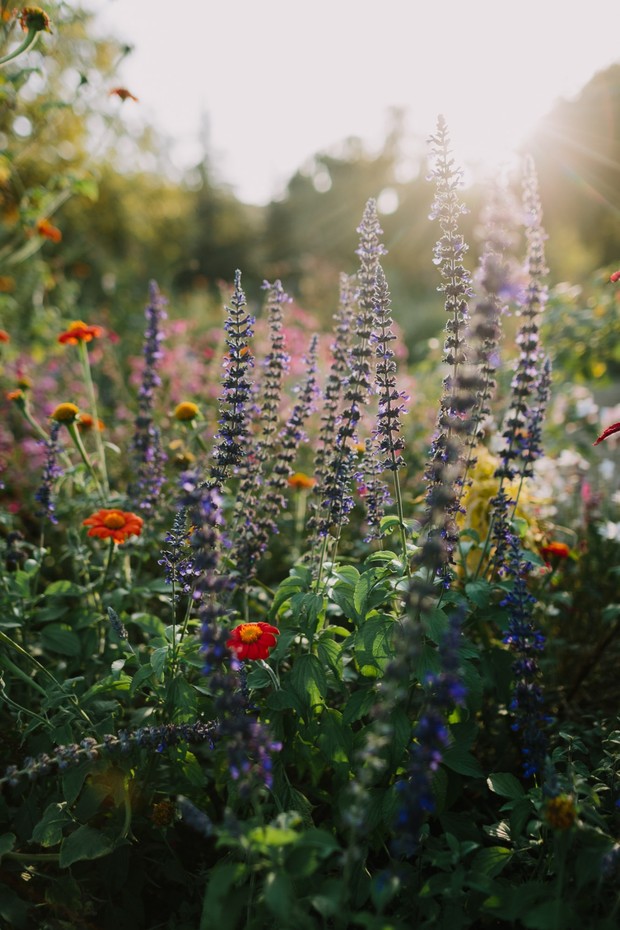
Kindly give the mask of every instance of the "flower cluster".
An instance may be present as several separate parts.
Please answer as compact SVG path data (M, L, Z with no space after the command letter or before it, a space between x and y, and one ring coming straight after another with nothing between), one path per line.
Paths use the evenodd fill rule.
M227 334L228 353L224 363L223 389L219 406L219 430L216 436L217 443L213 451L214 462L211 467L211 484L220 488L229 476L231 471L241 464L246 453L246 441L248 434L248 405L251 399L252 383L249 374L254 362L248 342L253 335L254 318L246 312L246 297L241 285L241 273L238 269L235 273L234 289L224 326Z
M40 505L39 516L46 516L53 524L57 524L58 520L55 514L55 504L53 498L53 486L55 481L64 473L58 462L59 445L58 440L61 424L61 420L55 420L51 426L49 439L44 443L46 450L46 457L43 471L42 482L35 494L35 499Z

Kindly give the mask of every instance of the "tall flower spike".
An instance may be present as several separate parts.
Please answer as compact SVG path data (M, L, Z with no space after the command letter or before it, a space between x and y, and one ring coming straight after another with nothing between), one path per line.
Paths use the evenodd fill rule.
M317 357L318 337L313 335L306 358L307 370L305 378L297 389L298 399L287 422L279 434L279 449L276 454L271 473L267 477L263 494L256 511L246 513L244 522L238 529L238 539L233 554L239 573L246 578L252 577L255 573L258 560L268 545L269 537L278 531L277 516L287 507L284 491L293 472L293 465L300 447L307 439L304 426L313 408L318 393L317 370Z
M52 524L57 524L58 520L55 514L55 504L53 498L53 487L55 480L64 473L58 464L59 444L59 434L62 424L61 420L54 420L51 425L49 439L44 443L46 447L46 456L43 471L42 482L35 494L35 499L40 505L37 515L47 517Z
M284 376L289 368L290 358L285 348L285 342L282 330L283 318L282 307L292 299L285 293L279 280L272 285L265 281L263 287L268 290L266 307L270 333L271 349L265 360L261 379L258 385L256 405L259 412L260 433L253 443L251 453L244 458L239 468L241 480L237 492L231 537L234 541L235 550L231 554L232 561L238 564L243 574L266 547L270 531L264 525L263 514L265 502L265 480L269 459L277 443L279 411Z
M527 253L526 258L527 285L523 305L520 312L523 319L517 338L520 353L511 386L511 408L505 424L504 447L501 453L502 463L496 474L500 477L513 478L519 473L519 459L524 466L522 454L524 438L527 434L528 409L540 377L542 360L539 344L539 318L545 307L547 299L547 288L543 282L548 270L545 263L544 244L546 236L542 224L542 210L533 160L527 157L524 168L523 197L526 228ZM526 452L526 460L530 454Z
M132 447L136 470L136 476L129 489L129 497L141 511L148 513L152 512L158 500L165 480L163 470L166 456L162 448L159 429L155 424L153 414L155 393L161 382L157 369L162 356L161 343L164 337L160 326L166 318L165 307L166 301L160 293L156 282L151 280L149 302L145 310L146 324L144 344L144 367L138 397L138 414L136 418Z
M314 468L316 479L312 501L309 504L310 515L307 524L313 535L310 547L310 557L318 562L318 541L327 535L329 519L327 515L321 512L320 503L327 477L334 441L338 426L338 418L344 383L349 370L349 357L351 341L351 325L356 294L356 277L340 274L340 293L338 310L334 315L334 340L331 346L332 361L323 394L323 408Z
M234 280L234 289L224 326L227 336L228 353L224 361L223 388L219 404L219 430L216 435L216 446L213 451L214 462L211 467L210 486L220 487L226 482L232 471L241 464L247 451L246 442L248 435L248 407L252 392L252 382L249 375L254 362L248 343L253 335L254 317L247 313L245 294L241 286L241 272L237 269Z
M434 167L430 177L435 180L436 192L432 207L431 218L438 219L442 234L434 249L434 262L439 268L442 282L437 289L445 295L445 308L448 315L443 361L451 370L444 380L435 436L432 443L429 462L425 472L427 484L426 503L426 518L427 534L417 558L418 564L425 566L429 577L423 593L428 593L437 575L445 586L450 585L452 557L458 541L456 516L459 511L460 485L464 472L463 439L471 429L471 392L463 393L463 367L468 360L464 336L468 320L468 300L472 295L471 276L463 264L467 246L458 228L458 219L466 210L459 198L458 189L462 182L462 176L451 155L449 134L444 117L439 117L436 135L431 137ZM416 580L411 594L416 598Z
M371 339L373 331L376 279L380 258L386 251L379 238L382 232L378 219L375 199L370 199L366 204L361 224L358 228L360 243L356 253L360 258L358 302L358 310L355 321L355 338L351 341L350 360L350 373L345 382L344 398L345 406L340 418L333 449L325 468L325 475L320 487L322 512L319 518L321 535L326 538L323 545L323 558L327 544L327 534L333 528L336 538L354 505L351 488L356 462L353 446L357 443L357 430L364 408L368 405L372 392L372 364L374 359Z

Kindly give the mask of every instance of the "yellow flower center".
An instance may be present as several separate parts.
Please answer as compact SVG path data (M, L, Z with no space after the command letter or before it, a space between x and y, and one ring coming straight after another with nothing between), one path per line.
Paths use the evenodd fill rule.
M243 643L250 644L255 642L260 639L262 632L261 627L257 624L244 624L239 633L240 638Z
M113 530L120 529L125 526L126 521L124 516L119 512L112 512L105 517L103 521L105 527Z

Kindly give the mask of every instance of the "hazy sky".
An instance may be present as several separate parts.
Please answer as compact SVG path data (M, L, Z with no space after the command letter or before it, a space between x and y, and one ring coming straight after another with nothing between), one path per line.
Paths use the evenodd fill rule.
M402 0L182 0L86 0L98 13L99 28L135 46L117 78L140 99L139 105L124 104L124 119L150 123L171 138L171 157L179 167L198 161L200 127L208 115L209 143L219 178L231 184L240 198L257 203L267 202L311 155L355 134L376 147L385 134L389 106L406 107L409 132L424 139L432 132L439 112L447 118L458 160L481 159L492 164L505 158L557 98L574 96L595 72L620 59L620 1L612 0Z

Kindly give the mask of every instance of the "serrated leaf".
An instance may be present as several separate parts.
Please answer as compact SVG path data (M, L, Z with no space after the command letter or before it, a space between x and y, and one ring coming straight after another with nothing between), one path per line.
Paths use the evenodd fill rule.
M307 709L311 709L316 706L323 703L328 689L327 680L322 666L317 657L311 654L306 654L299 657L294 664L288 679L292 688Z
M343 713L343 721L347 726L360 719L370 712L377 700L376 692L372 689L361 689L354 692L346 703Z
M465 584L465 592L468 599L477 606L483 608L487 607L491 599L492 588L489 582L483 579L481 579Z

